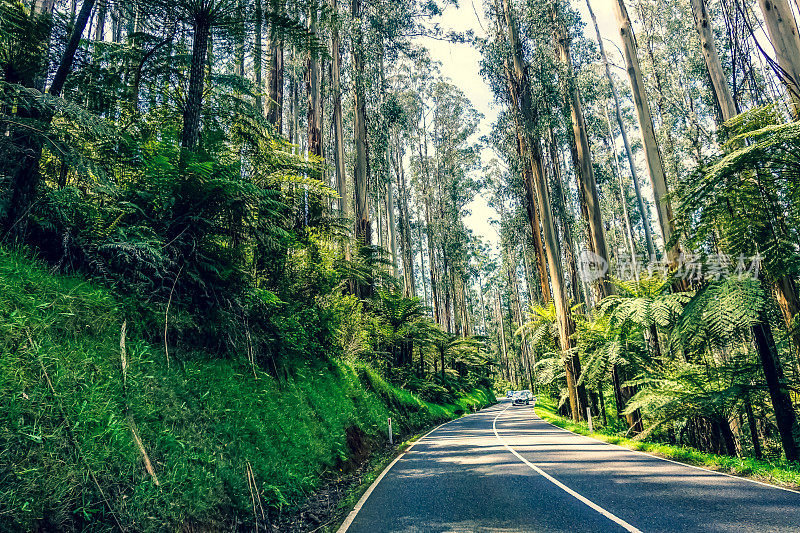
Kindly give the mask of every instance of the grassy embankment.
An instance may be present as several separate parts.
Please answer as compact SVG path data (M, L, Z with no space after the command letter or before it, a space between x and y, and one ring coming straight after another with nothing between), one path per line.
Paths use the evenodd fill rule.
M254 522L254 516L294 507L318 485L323 475L365 458L385 439L386 418L392 416L396 433L407 435L491 402L487 392L479 390L459 398L456 405L433 405L389 384L367 366L325 359L295 368L290 379L280 382L243 362L200 354L174 356L168 369L163 347L147 344L130 324L122 338L124 307L110 292L78 278L51 275L44 267L18 254L0 249L0 392L5 400L0 406L0 531L125 529L131 531L215 529Z
M539 416L550 423L561 428L602 441L655 455L683 463L704 467L709 469L795 489L800 488L800 465L786 462L785 460L771 461L725 456L702 452L692 448L628 438L598 424L598 420L594 421L594 432L589 432L587 422L576 423L571 420L558 415L555 403L551 399L541 394L535 409ZM614 416L610 412L608 416Z

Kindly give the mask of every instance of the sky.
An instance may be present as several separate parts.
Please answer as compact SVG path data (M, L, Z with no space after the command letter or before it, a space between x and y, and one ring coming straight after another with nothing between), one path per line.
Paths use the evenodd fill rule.
M478 136L488 134L500 110L489 87L480 74L480 53L469 44L452 43L426 38L418 41L429 49L432 58L441 63L441 72L463 91L473 105L484 117L479 128ZM484 29L489 27L484 15L483 0L460 0L458 7L448 6L439 21L444 31L451 30L461 32L472 30L476 36L486 36ZM477 196L467 207L471 214L465 218L465 225L479 236L496 247L500 245L496 227L490 222L499 218L495 210L489 207L483 197ZM619 45L611 0L594 0L592 3L602 35ZM586 35L594 40L594 33L584 0L573 1L573 6L581 15L587 25L585 29ZM606 46L611 62L619 64L621 59L615 46ZM488 163L494 156L491 150L483 149L482 158L484 164Z

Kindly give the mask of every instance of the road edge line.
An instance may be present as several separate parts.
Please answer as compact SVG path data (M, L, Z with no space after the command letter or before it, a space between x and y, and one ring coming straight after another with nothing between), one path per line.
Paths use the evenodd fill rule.
M442 423L435 427L413 442L390 463L369 486L337 530L337 533L346 533L359 512L375 488L396 463L404 456L418 443L429 436L430 434L444 426L451 423L479 413L481 411L477 411Z
M724 472L714 470L704 467L667 458L655 454L633 449L592 437L592 436L580 434L564 428L555 425L538 415L534 411L538 419L553 427L562 431L570 433L577 436L586 438L611 446L616 447L629 452L641 454L649 457L678 465L692 468L707 472L732 478L738 480L757 484L769 488L781 490L800 495L800 491L793 489L753 479Z
M569 487L526 459L509 445L499 434L496 427L496 423L499 417L508 410L510 406L508 406L495 417L493 421L493 429L495 436L505 448L533 470L552 483L580 501L589 507L631 533L643 533L639 529L613 514Z

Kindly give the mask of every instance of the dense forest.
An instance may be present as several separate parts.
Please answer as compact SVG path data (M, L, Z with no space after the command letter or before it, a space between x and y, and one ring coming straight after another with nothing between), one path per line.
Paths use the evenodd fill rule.
M225 405L226 389L240 413L258 393L304 401L299 384L338 367L328 390L375 390L390 407L365 407L360 392L329 393L372 424L400 409L407 432L464 411L463 398L484 390L530 389L555 400L561 414L578 422L591 414L618 434L784 464L800 459L800 294L800 46L798 8L787 0L610 0L617 35L603 35L589 0L486 0L473 6L483 32L453 32L439 21L456 0L0 0L0 288L0 387L12 405L4 409L0 445L0 527L79 530L95 519L118 529L158 530L158 524L204 523L221 515L219 500L258 524L262 494L270 517L315 486L297 474L291 496L249 455L245 474L214 484L211 466L202 468L207 480L150 493L142 484L198 472L192 462L171 470L155 459L187 445L190 435L216 431L217 415L191 426L180 410ZM439 41L475 48L499 113L487 134L475 103L445 75L424 44ZM130 491L105 468L99 440L120 441L143 464ZM34 485L39 472L55 473L66 455L82 488L45 499ZM494 211L497 243L464 222L478 200ZM42 340L54 334L74 342L75 357L57 362L58 342ZM217 399L180 394L205 383L224 384ZM82 423L87 404L98 405L92 423ZM98 406L113 393L116 412ZM97 390L112 373L122 381ZM147 404L148 425L134 417ZM222 437L208 449L222 456ZM184 437L165 437L158 424ZM85 346L75 339L106 338ZM255 443L261 429L247 427Z

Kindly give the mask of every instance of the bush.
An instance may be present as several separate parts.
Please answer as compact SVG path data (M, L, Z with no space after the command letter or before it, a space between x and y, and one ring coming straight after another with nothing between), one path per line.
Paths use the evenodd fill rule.
M450 391L440 385L430 382L422 382L417 390L417 392L421 398L429 402L445 404L451 404L455 402L455 395Z

